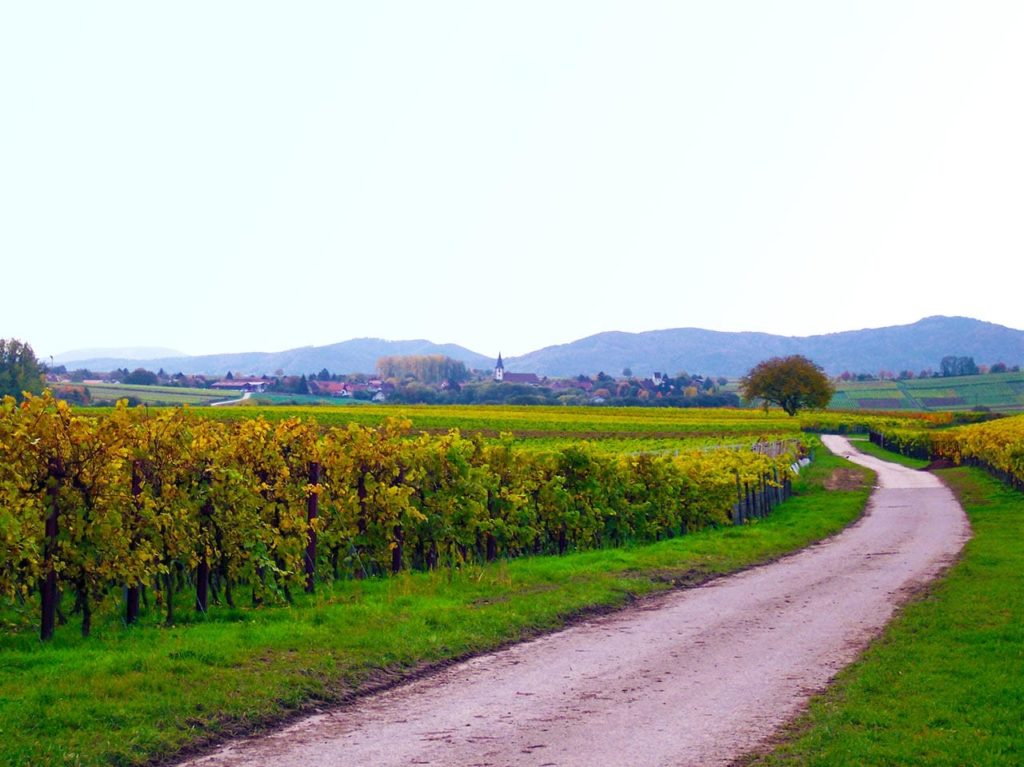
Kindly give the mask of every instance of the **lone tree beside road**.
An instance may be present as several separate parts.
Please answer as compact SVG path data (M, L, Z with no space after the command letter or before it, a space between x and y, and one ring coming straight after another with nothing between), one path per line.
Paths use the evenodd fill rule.
M802 408L826 408L834 393L834 386L819 366L801 355L793 355L785 357L775 357L761 362L740 380L740 391L745 400L762 399L766 406L776 404L792 417Z

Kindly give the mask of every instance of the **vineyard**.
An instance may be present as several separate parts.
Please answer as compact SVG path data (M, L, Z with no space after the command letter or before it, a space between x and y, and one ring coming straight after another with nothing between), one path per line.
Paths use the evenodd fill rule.
M1024 409L1024 373L1009 372L979 375L899 380L852 381L839 383L829 408L843 410L864 409L868 410L939 411L968 411L975 408L984 408L1000 412L1018 412Z
M912 428L905 424L873 428L870 433L873 442L901 454L924 459L945 459L955 463L979 466L1019 489L1024 489L1024 416L1015 416L982 423L959 426L947 429L930 429Z
M795 429L774 415L746 412L682 416L610 410L586 421L569 409L410 409L409 414L366 408L344 409L345 423L332 423L316 409L286 412L239 408L198 415L187 409L149 410L121 405L97 415L80 413L44 394L17 405L9 397L0 406L0 592L25 615L38 602L41 636L49 639L70 608L87 636L96 610L120 610L127 625L137 621L142 608L159 609L170 625L183 592L193 593L195 610L292 601L295 590L314 591L317 582L448 567L531 554L555 554L658 540L764 513L788 484L790 467L801 447ZM772 452L749 448L766 437L791 440ZM718 443L741 449L709 449L716 434Z

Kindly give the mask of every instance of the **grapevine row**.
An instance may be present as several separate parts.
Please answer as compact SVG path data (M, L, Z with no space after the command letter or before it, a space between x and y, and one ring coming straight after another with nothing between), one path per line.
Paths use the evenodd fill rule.
M946 459L958 464L964 463L981 466L1018 489L1024 489L1024 416L1015 416L972 425L926 431L907 428L891 428L872 431L871 438L873 442L901 454L924 459Z
M233 606L242 599L290 601L295 589L313 590L316 580L360 577L528 554L557 553L660 539L731 520L740 496L787 482L793 457L731 451L614 455L579 445L544 451L516 448L511 439L486 440L478 436L412 434L408 420L389 420L380 425L321 429L314 421L292 418L271 423L261 417L224 422L201 417L185 409L150 412L122 404L100 419L76 413L47 395L0 403L0 594L19 601L40 598L42 635L49 639L62 615L60 595L72 595L86 635L96 609L123 590L126 622L137 620L140 601L153 597L173 623L176 591L194 586L196 610L207 611L212 603Z

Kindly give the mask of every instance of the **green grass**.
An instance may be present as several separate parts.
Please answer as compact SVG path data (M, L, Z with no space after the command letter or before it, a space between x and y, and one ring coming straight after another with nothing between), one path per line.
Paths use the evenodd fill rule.
M860 515L868 494L868 472L861 490L828 492L822 480L846 462L822 452L797 483L798 494L765 519L745 526L704 531L648 546L500 562L493 565L376 580L343 582L287 607L235 610L217 608L207 617L173 628L159 628L156 615L147 615L142 625L128 629L110 614L100 621L90 639L80 639L73 624L62 628L51 643L41 644L30 629L13 630L0 638L0 765L128 765L166 757L181 749L252 729L326 701L338 701L366 686L403 677L428 665L473 654L559 627L580 614L621 606L635 597L767 561L836 532Z
M275 393L259 393L253 395L251 399L247 401L246 406L251 407L282 406L286 407L291 405L328 407L365 406L371 403L353 398L331 397L316 395L287 394Z
M113 403L121 399L133 398L144 404L152 406L173 406L186 404L199 406L206 405L212 402L232 399L242 395L235 393L208 389L179 387L118 384L90 384L86 386L94 403L109 402Z
M835 686L812 702L809 712L792 730L790 739L770 754L751 762L759 766L798 765L1024 765L1024 501L1024 497L978 470L960 468L939 472L955 491L969 515L974 534L958 564L925 595L907 607L857 663L842 673Z
M913 469L921 469L929 465L929 461L914 458L902 455L885 449L869 441L866 436L862 436L855 438L851 438L851 442L859 451L872 456Z

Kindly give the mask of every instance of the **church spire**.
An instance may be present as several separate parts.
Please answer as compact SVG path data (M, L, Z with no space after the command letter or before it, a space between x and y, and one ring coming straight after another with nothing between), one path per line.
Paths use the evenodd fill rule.
M494 371L494 380L497 382L502 382L504 375L504 366L500 351Z

